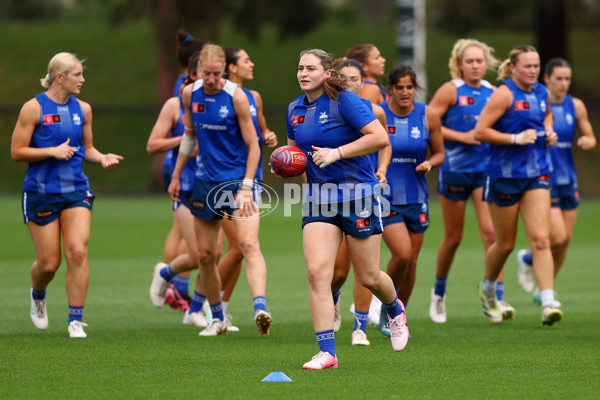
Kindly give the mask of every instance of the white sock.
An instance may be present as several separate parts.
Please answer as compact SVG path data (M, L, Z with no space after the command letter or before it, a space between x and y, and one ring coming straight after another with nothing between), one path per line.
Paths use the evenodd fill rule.
M543 307L552 306L552 305L554 301L554 291L555 290L551 289L540 290L540 298L542 306Z
M229 302L228 301L224 301L222 300L221 302L223 310L223 314L225 315L227 310L228 304Z

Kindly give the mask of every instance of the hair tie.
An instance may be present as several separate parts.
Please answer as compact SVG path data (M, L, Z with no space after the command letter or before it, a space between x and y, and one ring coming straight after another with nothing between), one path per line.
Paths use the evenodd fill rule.
M46 82L51 83L51 78L48 72L45 77Z
M181 45L186 44L192 41L195 38L191 35L193 34L188 34L188 36L181 41Z

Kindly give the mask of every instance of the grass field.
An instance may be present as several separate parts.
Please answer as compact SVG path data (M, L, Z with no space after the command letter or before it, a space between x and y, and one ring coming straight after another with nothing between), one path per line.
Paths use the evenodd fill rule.
M318 351L307 304L307 280L301 248L300 213L284 219L279 209L262 220L261 243L269 269L268 306L275 320L270 337L258 337L252 320L252 306L246 279L242 276L229 308L242 332L214 338L198 338L199 329L181 325L182 313L153 307L148 295L153 265L161 259L163 241L171 223L167 197L98 197L95 206L89 250L91 281L84 318L88 340L69 340L66 330L67 308L64 284L66 266L62 266L48 290L49 329L39 332L30 321L28 291L30 286L29 267L34 258L33 248L20 214L19 194L0 197L0 396L4 399L103 399L194 398L217 399L350 399L439 399L549 399L554 398L595 399L600 391L600 315L598 227L600 223L600 203L583 202L571 250L557 286L564 313L563 321L551 327L542 327L539 308L518 286L513 256L506 268L506 298L516 309L516 319L495 327L483 315L475 288L482 275L482 250L472 213L448 283L448 324L435 326L428 318L429 290L433 284L436 250L443 231L438 203L431 203L432 225L426 236L420 259L416 286L407 313L412 338L403 353L394 353L388 340L373 327L367 329L372 346L357 349L349 344L353 322L347 310L351 302L351 277L342 294L343 321L341 331L336 334L339 370L303 371L300 366ZM264 383L260 381L271 371L282 371L294 381L290 383ZM520 230L517 246L525 246L524 234ZM386 264L389 254L387 249L382 250L382 265Z

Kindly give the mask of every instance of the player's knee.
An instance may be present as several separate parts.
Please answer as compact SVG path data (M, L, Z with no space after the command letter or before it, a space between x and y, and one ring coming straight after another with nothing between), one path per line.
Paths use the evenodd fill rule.
M458 248L461 242L463 237L462 233L458 233L460 234L454 234L445 236L444 239L445 244L449 250L454 251Z
M85 262L87 258L87 248L82 245L72 245L65 248L65 257L68 263L74 265L79 265Z
M60 266L61 260L60 254L47 255L49 256L42 257L37 260L36 265L37 270L44 274L50 274L54 275Z
M198 253L198 263L200 268L210 267L214 266L216 262L216 259L215 254L209 251L204 250L200 250Z
M259 251L260 248L258 240L254 239L245 239L241 241L240 245L241 246L236 249L239 253L240 257ZM235 248L234 251L236 250Z

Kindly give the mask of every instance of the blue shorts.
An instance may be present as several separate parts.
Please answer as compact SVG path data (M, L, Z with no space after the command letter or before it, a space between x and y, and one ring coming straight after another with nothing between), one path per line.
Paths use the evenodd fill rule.
M578 208L579 204L579 194L578 187L577 183L574 183L570 185L565 185L553 186L551 190L551 206L554 208L559 208L562 210L573 210Z
M191 210L191 202L193 191L180 191L178 196L179 202L175 201L176 202L172 202L172 211L176 211L180 206L184 206Z
M428 202L423 203L402 205L390 205L390 213L383 219L384 227L390 225L398 223L405 223L409 230L416 233L421 233L426 231L430 223L429 219Z
M381 219L381 205L372 195L366 198L342 203L322 204L303 204L303 212L302 229L308 224L314 222L323 222L332 224L336 226L343 232L355 238L366 238L376 234L381 234L383 227Z
M500 178L486 177L486 185L482 197L484 201L491 202L495 202L498 206L505 207L511 206L519 202L524 192L529 190L540 189L550 189L550 179L548 175L543 175L536 178Z
M467 200L473 191L483 186L485 182L485 177L483 172L462 172L444 171L440 170L438 176L438 181L437 192L442 195L451 200Z
M197 178L194 179L193 192L190 200L189 207L191 212L195 217L206 220L210 220L221 219L228 214L232 215L237 208L236 203L236 198L241 188L242 179L231 180L224 182L207 182ZM253 197L255 202L259 204L259 197L258 193L260 185L254 184Z
M95 196L91 190L81 190L72 192L55 194L51 193L29 192L23 192L22 197L22 207L25 225L30 221L38 225L42 226L50 223L56 220L62 211L69 208L84 207L91 211L93 207L93 203Z

